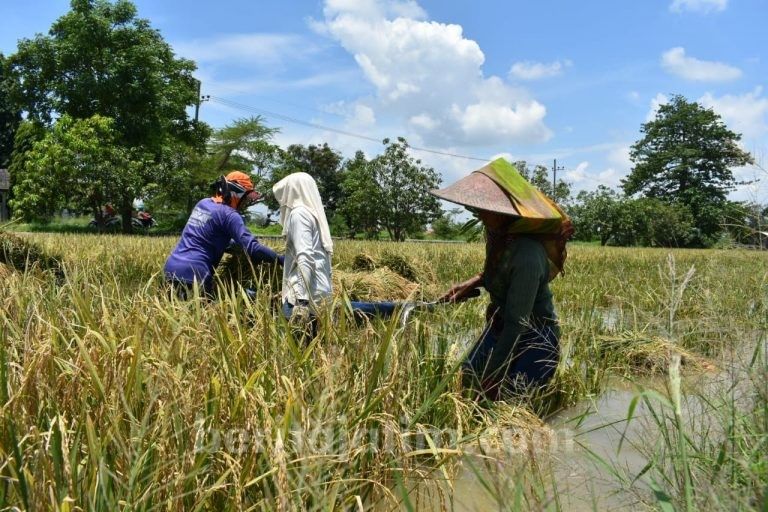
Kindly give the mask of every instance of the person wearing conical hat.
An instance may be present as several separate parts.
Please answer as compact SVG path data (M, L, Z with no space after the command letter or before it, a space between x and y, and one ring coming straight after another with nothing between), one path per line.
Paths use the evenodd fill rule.
M203 199L196 204L183 230L179 241L165 263L164 274L166 281L170 283L179 297L187 298L195 282L209 296L213 291L214 270L220 261L225 251L232 241L240 246L253 262L274 262L282 265L283 258L257 240L245 226L241 213L258 201L262 196L255 190L249 175L239 171L233 171L217 180L215 184L215 193L213 197Z
M447 188L430 192L435 196L465 206L479 218L485 228L486 256L483 271L463 283L453 286L440 300L458 302L466 299L478 288L485 288L491 297L486 316L487 325L481 338L468 354L463 368L471 380L476 380L489 398L500 398L511 392L516 393L541 387L551 379L559 361L559 329L549 281L562 272L566 256L565 243L573 233L570 220L555 203L526 181L511 164L502 159L497 159Z

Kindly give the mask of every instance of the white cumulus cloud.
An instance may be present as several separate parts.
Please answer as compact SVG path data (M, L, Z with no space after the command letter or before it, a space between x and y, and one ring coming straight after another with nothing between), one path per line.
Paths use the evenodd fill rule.
M328 17L333 17L339 15L351 15L367 19L372 19L392 17L400 17L418 19L425 19L427 15L423 8L414 0L393 0L389 1L373 0L326 0L324 8L324 14Z
M521 142L535 142L548 139L551 135L550 130L540 122L546 114L546 108L536 101L532 101L519 104L514 107L504 104L492 102L481 101L467 106L462 110L458 109L454 110L454 116L459 123L465 136L465 141L471 143L479 143L485 140L496 140L500 139L515 140Z
M721 62L707 61L687 56L684 47L675 47L663 53L661 60L661 65L667 72L685 79L695 81L702 81L719 82L735 80L741 77L742 73L740 69Z
M705 14L711 12L716 12L725 11L729 0L674 0L670 6L670 11L679 13L686 11L696 12Z
M567 171L565 174L567 180L573 183L578 183L587 179L587 175L586 171L589 166L589 161L583 161L579 163L575 169Z
M438 124L430 115L425 113L423 113L413 116L409 119L409 123L419 129L430 131L436 128Z
M620 172L626 172L630 170L632 166L632 163L630 157L630 147L627 145L622 145L609 151L606 158L607 162L609 163Z
M650 103L650 108L645 120L647 122L653 121L656 117L660 106L667 104L669 100L668 96L662 93L657 93L657 95L653 98Z
M762 95L763 91L761 87L758 87L751 92L741 95L732 95L728 94L716 97L710 93L706 94L698 101L703 105L714 110L723 120L730 130L743 134L743 142L757 141L768 134L768 98Z
M565 68L571 66L571 61L566 60L564 61L556 61L549 63L545 63L529 61L517 62L512 65L509 73L510 77L522 80L534 80L561 75Z
M352 55L368 81L375 89L377 112L382 111L406 124L428 143L446 146L471 142L489 144L544 141L552 136L544 122L546 108L523 89L515 87L494 76L484 77L482 68L485 57L476 41L466 38L460 25L427 21L425 11L414 1L354 0L325 0L325 19L322 32L335 40Z

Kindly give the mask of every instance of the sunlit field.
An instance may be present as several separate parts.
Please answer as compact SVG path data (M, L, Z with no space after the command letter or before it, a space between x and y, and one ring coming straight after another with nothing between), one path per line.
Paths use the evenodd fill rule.
M257 295L251 300L240 285L223 279L216 300L179 301L167 294L159 274L176 237L19 234L62 262L61 275L37 269L29 258L24 272L0 265L0 405L0 507L33 510L379 510L460 508L454 495L459 476L473 470L484 498L502 509L567 509L567 490L557 487L556 467L531 452L510 459L503 448L511 432L520 439L547 428L552 414L595 399L619 382L637 387L636 399L626 401L628 414L644 402L662 435L644 454L648 463L636 482L616 474L615 488L631 489L637 504L682 509L760 509L766 505L768 432L768 382L764 357L768 319L768 256L766 252L613 248L573 245L564 275L552 284L562 328L562 361L551 387L535 397L498 403L481 401L461 386L460 362L482 329L487 296L383 321L355 322L345 307L349 297L429 301L456 282L482 270L483 244L401 243L338 241L333 259L337 295L321 320L319 336L308 342L296 338L275 307L275 276L244 276ZM748 360L738 380L749 399L708 394L702 414L718 417L717 425L704 433L685 418L681 401L699 391L685 385L721 373L726 355L736 351ZM504 478L489 477L487 467L503 468ZM653 390L636 383L653 381Z

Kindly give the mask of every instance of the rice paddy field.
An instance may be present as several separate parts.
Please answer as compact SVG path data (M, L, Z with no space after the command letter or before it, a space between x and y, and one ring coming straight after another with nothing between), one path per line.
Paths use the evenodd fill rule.
M483 245L338 241L334 258L335 305L321 318L319 335L309 342L298 339L276 311L277 276L268 268L252 269L233 260L223 264L218 299L180 301L166 293L159 273L176 237L0 233L0 408L0 510L607 510L768 510L768 384L768 253L755 251L673 250L572 246L565 275L552 282L562 329L562 360L550 389L535 396L495 403L480 400L463 388L459 363L482 330L486 297L399 318L356 323L347 310L348 299L427 300L482 269ZM237 282L257 290L252 299Z

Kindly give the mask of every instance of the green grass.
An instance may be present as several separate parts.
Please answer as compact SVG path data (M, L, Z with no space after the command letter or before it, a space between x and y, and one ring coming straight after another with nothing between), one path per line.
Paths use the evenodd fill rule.
M473 402L461 387L457 367L468 344L482 329L484 299L417 315L404 329L395 320L358 326L342 312L343 297L337 298L336 318L324 318L319 336L307 346L297 341L272 306L272 289L262 288L253 302L238 288L223 289L220 300L179 302L168 297L161 285L160 269L177 238L39 233L23 235L49 251L63 255L66 277L61 284L34 270L2 277L0 331L0 461L0 508L119 510L322 509L407 508L413 482L452 478L475 442L501 426L525 431L538 425L531 409L544 413L600 393L614 377L665 373L676 352L683 354L683 373L698 371L697 361L713 358L765 330L768 313L768 273L764 254L741 251L676 251L573 246L565 277L552 284L563 327L563 361L549 393L529 403L486 404ZM354 256L363 252L377 258L393 250L411 263L420 286L419 297L427 299L481 269L484 252L482 244L434 244L338 241L333 259L336 270L351 270ZM541 478L518 479L510 490L495 486L500 499L514 497L526 508L544 508L557 501L557 490L542 471ZM687 504L684 486L659 483L666 494ZM765 430L739 450L754 454L765 440ZM730 480L731 487L742 485L742 477Z

